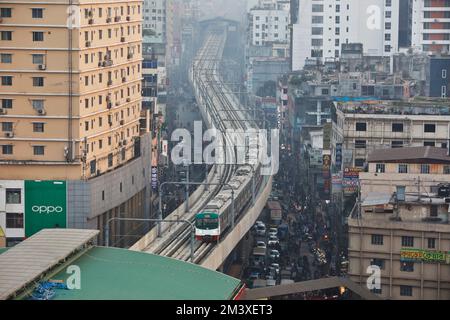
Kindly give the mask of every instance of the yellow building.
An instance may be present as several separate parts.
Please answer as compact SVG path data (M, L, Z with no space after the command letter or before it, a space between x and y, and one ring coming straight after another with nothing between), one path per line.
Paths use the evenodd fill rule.
M111 243L126 245L138 239L130 237L121 238L117 235L138 234L140 225L135 222L120 222L111 218L149 217L150 150L151 138L148 125L141 131L142 33L143 1L123 0L61 0L29 1L7 0L0 2L0 226L5 231L7 243L13 244L31 234L30 221L38 221L39 227L95 228L102 230L108 223L111 227ZM39 206L49 212L66 215L56 223L36 216ZM62 190L58 199L45 187ZM43 189L39 192L39 180ZM105 240L101 231L100 240Z
M1 2L0 44L1 52L0 68L1 130L0 143L2 147L0 154L3 169L0 178L5 179L86 179L113 169L127 162L134 157L134 139L139 136L139 123L141 104L141 28L142 18L141 1L105 1L100 3L92 0L66 1L50 0L36 4L32 1L12 1Z

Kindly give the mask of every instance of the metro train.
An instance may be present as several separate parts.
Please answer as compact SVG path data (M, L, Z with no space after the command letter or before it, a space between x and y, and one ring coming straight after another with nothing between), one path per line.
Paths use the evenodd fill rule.
M252 170L246 166L237 169L234 175L229 182L229 186L225 186L213 199L209 201L202 211L196 214L195 221L195 236L197 240L208 242L218 242L220 238L232 223L232 193L230 187L234 189L235 223L237 223L239 214L252 196ZM255 172L255 189L258 190L259 180L259 165Z

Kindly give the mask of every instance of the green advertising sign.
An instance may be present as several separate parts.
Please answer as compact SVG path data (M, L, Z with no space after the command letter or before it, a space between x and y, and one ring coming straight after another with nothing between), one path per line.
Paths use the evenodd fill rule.
M27 180L25 183L25 236L28 237L45 228L65 228L67 224L66 195L66 181L37 181Z
M410 248L402 248L400 252L400 260L403 261L421 262L428 263L443 263L450 264L450 252L426 250Z

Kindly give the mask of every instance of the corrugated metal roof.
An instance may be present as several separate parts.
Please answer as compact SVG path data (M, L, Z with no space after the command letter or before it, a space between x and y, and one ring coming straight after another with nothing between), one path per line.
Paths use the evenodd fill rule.
M377 149L371 152L368 157L368 162L397 162L401 161L406 162L410 162L414 160L431 160L435 162L444 163L450 163L450 156L447 155L447 149L443 148L434 147L428 146L423 147L413 147L393 148L389 148Z
M0 255L0 300L6 299L25 286L32 282L45 272L46 272L79 248L95 237L100 232L96 230L65 229L44 229Z

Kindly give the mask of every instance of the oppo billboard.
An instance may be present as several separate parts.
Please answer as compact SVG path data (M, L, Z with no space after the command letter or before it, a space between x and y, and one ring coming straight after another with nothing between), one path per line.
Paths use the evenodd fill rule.
M67 224L66 195L66 181L51 181L27 180L25 183L25 236L28 237L45 228L65 228Z

